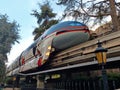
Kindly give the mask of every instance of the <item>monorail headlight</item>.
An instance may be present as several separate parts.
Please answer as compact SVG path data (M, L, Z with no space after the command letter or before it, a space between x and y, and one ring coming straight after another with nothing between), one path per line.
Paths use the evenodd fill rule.
M48 46L48 50L51 50L51 46Z
M49 56L50 54L49 50L47 53L46 51L46 56Z
M52 49L51 46L48 46L48 51L46 52L46 56L49 56L50 54L50 50Z

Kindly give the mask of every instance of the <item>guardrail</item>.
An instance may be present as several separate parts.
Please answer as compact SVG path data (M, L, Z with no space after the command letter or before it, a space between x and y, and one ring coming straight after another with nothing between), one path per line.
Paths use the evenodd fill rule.
M79 65L79 67L85 65L92 64L96 64L97 62L96 57L95 59L95 54L94 52L97 47L97 42L99 39L102 43L103 47L108 49L107 56L108 62L120 60L118 56L120 56L120 31L115 31L117 32L114 32L110 34L96 38L97 39L90 40L86 42L80 44L76 46L72 47L60 52L55 54L56 55L52 55L52 56L49 61L50 61L49 63L45 65L45 68L41 71L34 72L26 74L20 73L17 74L20 75L34 75L46 73L55 71L67 69L72 68L78 67ZM117 58L117 59L115 58L116 56ZM66 67L67 66L69 67Z

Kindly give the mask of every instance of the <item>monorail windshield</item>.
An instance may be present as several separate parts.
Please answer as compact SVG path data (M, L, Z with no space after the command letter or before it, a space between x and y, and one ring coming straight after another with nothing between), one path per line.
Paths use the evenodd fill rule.
M62 22L58 24L52 26L52 27L45 31L43 35L42 34L42 38L43 38L54 32L59 30L65 27L74 26L87 26L85 24L75 21L65 21L67 22Z
M25 51L29 51L31 48L35 47L38 41L38 39L34 41L35 42L31 44Z

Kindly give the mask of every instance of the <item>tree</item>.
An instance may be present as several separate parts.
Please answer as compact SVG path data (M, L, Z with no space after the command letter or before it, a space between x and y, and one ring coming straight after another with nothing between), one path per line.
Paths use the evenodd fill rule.
M38 3L40 10L40 12L36 11L38 10L33 10L33 13L30 15L34 15L37 19L37 22L39 26L34 29L33 34L34 36L35 34L34 40L35 40L41 35L42 35L43 32L51 26L59 22L57 21L59 20L55 20L52 18L55 18L56 14L57 13L53 13L53 11L50 6L49 3L50 2L47 2L42 5L39 3Z
M44 26L45 25L40 25L40 26L35 28L33 32L33 35L35 35L34 40L35 40L40 36L41 36L44 31L49 28L53 25L59 22L57 21L59 20L52 20L48 22L48 25Z
M30 15L34 15L37 19L37 23L40 24L41 24L42 20L52 18L56 16L56 13L53 13L53 11L50 6L49 3L50 2L45 2L42 6L39 2L38 5L40 9L40 12L36 11L38 10L33 10L33 13Z
M112 22L115 30L120 30L120 26L118 25L120 25L118 19L115 5L119 6L119 10L118 8L120 14L120 3L116 3L115 0L109 0L110 4L111 12L110 11L111 14Z
M15 44L16 41L17 43L19 38L20 40L19 31L19 26L15 21L11 22L8 20L8 16L6 15L0 15L0 72L3 72L1 73L0 74L0 83L2 79L3 81L3 76L6 76L4 75L5 73L5 63L7 60L7 53L9 53L11 49L13 44Z
M97 23L101 23L106 20L105 18L109 16L111 16L113 22L114 28L114 29L118 29L119 24L118 21L117 16L117 12L120 12L120 4L119 2L115 2L115 0L83 0L85 1L81 0L57 0L60 1L56 4L61 5L62 5L66 6L66 9L65 9L63 17L70 16L74 17L76 21L77 20L80 20L84 22L84 23L88 23L92 21L93 20L94 20L93 23L94 21L93 25L96 25Z

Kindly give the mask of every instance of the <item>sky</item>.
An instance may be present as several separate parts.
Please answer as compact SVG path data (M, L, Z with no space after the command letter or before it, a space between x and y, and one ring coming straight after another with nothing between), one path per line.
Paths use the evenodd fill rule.
M9 54L8 52L8 64L12 63L16 58L16 57L20 55L20 53L24 50L33 42L33 39L34 35L33 37L32 33L35 27L37 27L37 22L36 24L37 19L33 16L31 15L29 15L33 12L31 11L39 8L38 6L38 2L40 3L44 0L1 0L0 3L0 14L7 14L9 18L8 18L11 22L15 20L20 26L20 33L19 31L21 38L19 41L20 42L19 44L17 43L14 45L13 45L11 50ZM61 8L54 8L56 9L55 12L56 13L60 13L59 16L61 13L59 9ZM51 8L56 7L58 7L54 5L50 5L54 7Z

